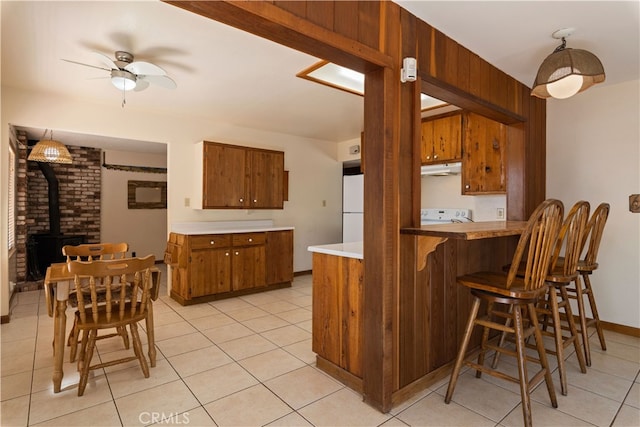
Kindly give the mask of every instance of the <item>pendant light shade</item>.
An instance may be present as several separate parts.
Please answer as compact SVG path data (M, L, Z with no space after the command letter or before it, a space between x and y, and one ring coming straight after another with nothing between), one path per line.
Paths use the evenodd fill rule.
M566 48L566 38L571 33L567 30L560 30L553 34L555 38L562 38L562 44L556 48L554 52L547 57L540 66L536 76L531 95L546 99L550 97L564 99L583 91L592 86L605 80L605 72L601 61L593 54L585 50Z
M27 160L34 161L52 163L72 164L72 160L71 156L65 145L58 141L53 140L52 131L51 131L49 140L44 137L32 148ZM46 129L45 131L45 137L46 135Z

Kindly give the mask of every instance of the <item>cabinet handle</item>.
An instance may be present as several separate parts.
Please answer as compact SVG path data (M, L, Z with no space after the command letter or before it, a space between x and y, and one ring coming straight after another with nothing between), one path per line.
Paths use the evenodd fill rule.
M252 242L253 241L251 237L250 239L249 237L248 242Z
M430 160L431 158L430 154L429 156L426 157L427 160Z
M434 159L437 159L438 157L438 155L434 155Z
M211 245L214 245L215 243L214 239L213 241L212 239L210 242Z
M257 203L257 199L254 199L253 202L256 203Z
M239 252L237 251L236 250L235 255L239 255Z
M468 183L466 186L465 184L465 189L469 189L470 187L470 186Z
M239 201L241 203L244 201L243 198L240 198Z
M226 251L225 256L229 256L230 254L231 253L227 252Z

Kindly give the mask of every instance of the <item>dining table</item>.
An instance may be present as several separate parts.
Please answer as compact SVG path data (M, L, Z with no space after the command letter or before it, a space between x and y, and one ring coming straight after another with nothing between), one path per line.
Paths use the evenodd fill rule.
M54 337L53 341L54 353L54 362L53 377L54 393L60 392L62 381L64 375L63 366L65 347L65 338L67 317L66 312L70 293L73 289L74 275L69 272L67 262L53 263L47 268L44 281L44 287L47 304L48 315L54 318ZM159 292L161 273L158 268L154 267L151 269L152 279L151 297L147 306L148 314L146 320L146 329L148 344L148 354L151 367L156 367L156 353L153 320L153 301L157 300Z

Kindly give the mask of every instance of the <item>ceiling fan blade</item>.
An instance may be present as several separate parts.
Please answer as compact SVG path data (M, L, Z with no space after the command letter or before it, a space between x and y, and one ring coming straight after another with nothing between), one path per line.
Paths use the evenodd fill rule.
M141 91L145 89L149 86L149 82L146 80L142 78L137 78L136 81L136 86L134 89L134 91Z
M138 80L145 80L152 83L168 89L173 89L177 88L177 83L169 77L165 75L164 76L152 75L145 75L143 76L139 76Z
M103 64L109 67L109 70L114 69L119 69L119 68L112 59L105 55L99 52L92 52Z
M63 60L63 61L75 64L84 66L98 69L107 71L111 71L111 69L106 68L83 63L75 61L64 59L60 59Z
M156 65L147 62L141 61L137 61L129 64L124 67L124 69L134 74L139 75L143 75L148 76L152 75L159 76L165 76L166 72L160 67Z

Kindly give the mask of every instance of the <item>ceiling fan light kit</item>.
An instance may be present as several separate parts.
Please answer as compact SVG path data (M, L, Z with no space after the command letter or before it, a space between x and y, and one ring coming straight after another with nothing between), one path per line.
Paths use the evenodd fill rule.
M601 62L593 53L580 49L566 48L566 39L575 31L572 27L553 32L554 39L561 39L562 43L543 61L538 70L531 94L544 99L552 97L558 99L565 99L585 90L592 86L605 80L605 72Z
M122 91L127 91L132 90L136 88L136 76L133 74L125 70L117 70L113 69L111 72L111 81L114 86L118 89Z
M133 90L138 91L146 89L150 83L169 89L174 89L178 86L167 74L162 68L149 62L139 61L134 61L134 55L125 51L115 51L115 61L100 52L92 52L104 66L97 66L64 59L64 61L110 72L110 78L113 85L119 90L123 92L123 98L122 107L126 103L124 92Z

